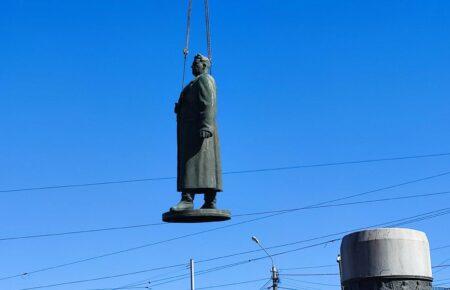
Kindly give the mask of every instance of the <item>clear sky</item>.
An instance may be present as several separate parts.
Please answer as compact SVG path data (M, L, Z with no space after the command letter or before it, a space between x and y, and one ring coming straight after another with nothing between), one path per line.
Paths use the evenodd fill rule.
M224 171L229 171L450 152L450 1L323 1L227 1L211 0L214 76L218 84L219 124ZM45 186L176 176L176 140L173 107L180 90L187 0L63 0L2 0L0 4L0 190ZM268 247L408 217L449 206L449 194L432 197L294 212L270 218L18 278L0 281L0 289L15 290L41 285L113 275L209 258L258 248L249 238L254 234ZM161 222L161 214L179 199L174 180L166 180L98 186L0 193L0 238ZM224 175L224 191L219 197L219 206L236 214L299 207L450 171L450 156L430 158L230 175ZM35 239L0 241L0 275L7 276L54 266L247 220L252 217L235 217L232 221L219 224L171 225ZM261 260L197 277L197 287L203 287L269 277L270 260ZM278 256L275 261L279 268L305 267L335 264L340 242ZM450 190L450 175L350 199L354 201ZM51 288L65 290L107 288L147 279L158 279L186 273L181 267L123 277ZM427 232L432 248L450 244L448 227L450 216L442 216L407 226ZM190 62L196 52L205 52L202 0L194 0ZM199 264L198 271L261 256L257 253ZM293 277L293 279L337 285L337 276ZM302 285L303 289L338 289L328 286L302 283L284 279L284 286ZM432 252L433 265L450 258L450 248ZM295 273L338 273L337 267L291 270ZM189 289L188 280L183 280L152 289ZM450 278L450 268L436 274L436 279ZM311 242L272 250L273 253L315 243ZM246 285L244 289L259 289L264 281Z

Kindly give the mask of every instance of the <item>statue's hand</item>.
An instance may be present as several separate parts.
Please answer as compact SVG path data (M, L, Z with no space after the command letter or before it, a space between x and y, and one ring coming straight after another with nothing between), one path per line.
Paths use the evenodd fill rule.
M203 139L212 137L212 133L208 131L204 130L201 130L200 133L200 137L203 138Z
M179 112L179 104L177 103L175 103L174 110L175 114L178 114Z

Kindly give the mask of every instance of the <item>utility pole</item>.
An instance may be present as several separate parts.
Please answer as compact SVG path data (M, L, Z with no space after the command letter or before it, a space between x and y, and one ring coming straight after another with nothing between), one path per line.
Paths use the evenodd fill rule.
M272 271L272 283L273 283L271 288L274 290L278 290L279 277L277 268L273 265L272 268L271 273Z
M269 288L272 288L274 290L278 290L279 278L279 274L274 262L272 255L264 248L256 236L252 236L252 240L257 244L258 244L261 249L265 252L267 256L271 259L272 265L271 271L272 275L271 280L272 278L272 286Z
M195 275L194 260L192 259L190 259L190 269L191 285L191 290L195 290Z
M339 271L340 281L342 281L342 258L340 254L337 257L336 261L337 261L339 267ZM341 282L341 290L344 290L344 287Z

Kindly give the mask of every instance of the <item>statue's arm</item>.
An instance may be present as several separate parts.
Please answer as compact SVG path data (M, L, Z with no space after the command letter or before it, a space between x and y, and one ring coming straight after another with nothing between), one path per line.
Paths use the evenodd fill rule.
M206 138L213 136L214 132L214 122L216 111L216 94L214 85L212 80L208 79L208 77L204 76L199 79L199 93L200 115L201 120L200 135L201 137Z

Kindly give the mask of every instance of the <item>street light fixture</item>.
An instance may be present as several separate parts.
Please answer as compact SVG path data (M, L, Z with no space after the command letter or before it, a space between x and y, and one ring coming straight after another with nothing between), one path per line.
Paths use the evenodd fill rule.
M271 288L274 290L278 290L279 277L277 268L275 266L273 258L265 248L266 247L263 247L259 240L256 236L252 236L252 240L262 249L271 260L272 264L272 268L271 270L272 274L272 278L273 284Z

